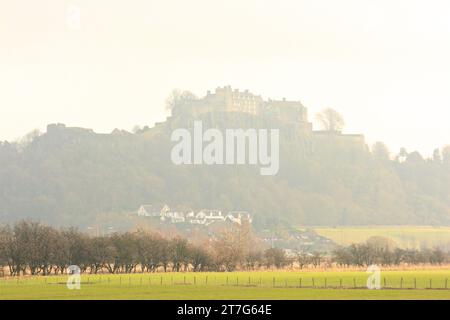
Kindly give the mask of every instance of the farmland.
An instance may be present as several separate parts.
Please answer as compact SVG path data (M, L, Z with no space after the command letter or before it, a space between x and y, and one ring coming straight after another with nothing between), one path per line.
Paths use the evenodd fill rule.
M69 290L66 285L67 276L49 276L9 278L0 279L0 299L450 299L450 270L424 270L420 271L386 271L381 273L381 290L367 290L366 285L368 273L348 271L340 272L331 271L315 272L296 272L284 271L212 273L169 273L106 275L81 275L81 290Z
M399 247L406 248L432 247L435 246L447 246L450 242L450 227L438 227L416 226L366 226L362 227L339 227L335 228L327 227L317 227L313 228L318 234L330 239L340 245L349 245L353 243L359 243L364 242L369 238L375 236L380 236L392 239Z

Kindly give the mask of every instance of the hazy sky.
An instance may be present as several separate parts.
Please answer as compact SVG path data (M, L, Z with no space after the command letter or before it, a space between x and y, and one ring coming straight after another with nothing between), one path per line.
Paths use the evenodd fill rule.
M162 1L60 0L16 0L0 2L0 140L13 140L36 128L43 130L48 123L60 122L72 126L90 127L99 132L109 132L116 128L131 130L134 125L144 125L165 119L164 99L173 88L188 89L199 95L218 86L228 85L260 94L264 97L301 100L309 109L310 117L323 108L332 107L343 113L347 123L346 132L366 134L368 142L382 140L395 152L402 146L428 154L436 147L450 143L450 2L446 0L415 1L411 0L296 0L292 1L238 0L166 0Z

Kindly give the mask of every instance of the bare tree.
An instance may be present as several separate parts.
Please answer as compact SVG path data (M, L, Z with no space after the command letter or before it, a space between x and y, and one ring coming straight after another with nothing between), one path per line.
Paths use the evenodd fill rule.
M331 108L328 108L323 110L315 116L324 130L332 132L341 132L343 129L345 125L344 119L343 119L342 115L335 110Z
M181 109L192 101L198 99L196 95L189 91L183 91L179 89L174 89L170 94L166 100L166 109L171 111L173 113L171 114L176 114L180 112Z
M190 253L190 259L193 269L194 272L201 271L203 271L209 268L212 262L212 259L210 255L206 249L198 247L194 247L192 245L189 249Z
M114 255L116 252L114 248L110 244L108 238L104 237L95 237L90 240L89 251L90 268L90 272L96 274L102 269L108 265L113 259Z
M446 259L445 254L442 250L438 248L434 248L431 253L430 258L430 263L433 264L437 264L441 265L445 260Z
M315 268L319 266L320 266L323 256L321 252L315 251L312 256L311 258L311 262Z
M218 269L225 269L225 271L231 271L235 270L242 261L244 257L245 247L243 240L245 237L246 233L242 231L239 227L232 227L223 229L219 232L218 237L213 243L213 247L215 254L215 264Z
M70 255L69 257L70 249L70 241L68 237L69 234L61 230L58 234L58 240L55 242L54 247L55 252L54 255L54 272L55 274L59 273L63 274L66 270L70 263Z
M311 260L309 255L307 253L303 252L297 254L297 261L300 269L303 269L303 267L308 265L309 264Z
M251 251L247 253L244 258L245 264L245 268L248 270L253 270L258 267L258 266L261 262L262 258L262 253L259 251Z
M10 270L10 274L14 275L14 265L15 265L12 260L13 244L13 233L10 227L8 226L0 226L0 267L3 271L4 266L8 266Z
M189 262L189 252L187 240L180 238L176 238L171 241L170 249L171 253L172 267L173 271L179 272L180 271L182 266L186 268Z
M287 258L285 253L283 249L277 248L270 248L265 250L264 255L266 262L266 266L270 267L274 265L277 269L281 268L285 266L287 262Z
M353 258L353 256L348 247L339 247L334 250L333 251L333 258L336 263L341 266L348 266L354 263Z

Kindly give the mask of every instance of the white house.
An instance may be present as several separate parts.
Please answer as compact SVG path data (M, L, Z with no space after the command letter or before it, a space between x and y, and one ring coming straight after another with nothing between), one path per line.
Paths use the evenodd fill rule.
M166 214L166 218L170 218L170 219L172 223L181 223L186 221L185 216L186 215L182 212L167 212Z
M166 212L170 212L170 208L166 204L161 206L151 205L141 205L141 206L138 210L138 216L153 217L157 217L166 216L164 215L168 213Z
M226 219L234 223L241 225L244 220L248 221L250 224L252 221L250 215L247 211L231 211L227 213Z
M185 218L187 219L191 219L195 218L195 215L194 211L189 211L191 212L186 213Z
M225 219L220 210L214 210L202 209L201 211L197 213L196 218L199 219L205 219L209 221L224 221Z
M243 221L248 221L250 224L252 221L249 213L245 211L230 211L227 215L223 215L221 211L216 209L211 210L209 209L202 209L196 214L192 210L186 213L179 211L171 211L168 205L142 205L138 210L138 216L151 217L156 217L163 221L167 221L173 223L183 223L198 224L207 226L217 222L224 222L228 221L232 223L241 225Z

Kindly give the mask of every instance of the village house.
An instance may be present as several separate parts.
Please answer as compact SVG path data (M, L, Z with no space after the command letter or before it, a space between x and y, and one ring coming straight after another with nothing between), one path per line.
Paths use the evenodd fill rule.
M171 211L168 205L157 206L153 205L143 205L137 210L137 215L143 217L159 218L162 221L175 224L178 223L187 223L208 226L214 223L223 223L228 222L240 225L245 221L251 223L252 221L249 213L245 211L231 211L224 216L221 211L216 209L202 209L196 214L192 210L185 213L182 211Z
M141 205L137 212L138 216L153 217L158 217L165 216L166 213L170 211L170 209L168 205L164 204L165 205Z
M252 223L252 220L249 213L245 211L232 211L227 214L226 219L230 220L232 222L240 225L245 221L249 222L247 223Z

